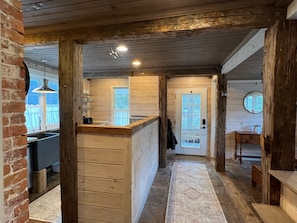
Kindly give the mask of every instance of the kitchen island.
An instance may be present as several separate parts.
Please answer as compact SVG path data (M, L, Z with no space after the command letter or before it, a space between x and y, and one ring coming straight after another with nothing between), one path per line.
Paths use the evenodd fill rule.
M78 205L78 214L79 222L103 222L126 223L137 223L139 219L158 168L159 142L159 118L156 116L151 116L122 127L116 126L80 125L77 128L77 149Z

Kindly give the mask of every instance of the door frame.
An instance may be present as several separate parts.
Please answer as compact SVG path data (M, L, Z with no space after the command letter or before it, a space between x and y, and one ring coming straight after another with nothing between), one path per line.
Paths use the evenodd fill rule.
M176 136L178 143L176 146L175 153L177 154L192 155L207 156L208 148L208 115L207 111L208 105L208 88L206 87L197 87L195 88L181 88L176 90L175 93L175 124L175 128ZM197 152L197 149L182 149L180 148L181 144L181 129L182 128L177 125L181 125L181 102L182 102L181 98L182 94L187 92L197 94L201 93L202 97L201 98L201 103L202 107L201 112L201 122L203 118L204 119L206 120L205 127L202 131L202 133L204 137L203 142L204 147L201 151L202 146Z

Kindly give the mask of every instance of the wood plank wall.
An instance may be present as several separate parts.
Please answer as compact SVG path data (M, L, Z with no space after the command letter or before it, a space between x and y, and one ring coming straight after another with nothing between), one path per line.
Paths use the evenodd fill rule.
M258 81L228 81L227 86L227 105L226 128L226 149L225 154L227 159L233 158L234 154L235 146L235 138L234 131L238 130L239 131L254 131L254 125L259 124L263 125L263 113L256 114L252 114L245 110L243 106L243 100L246 94L252 91L259 91L263 92L263 84ZM245 148L252 150L261 156L261 151L259 146L245 145Z
M90 114L94 121L108 121L108 125L112 125L112 91L112 87L127 87L129 86L128 82L128 78L124 77L121 78L114 78L98 79L94 79L90 80L90 92L92 100L93 101L89 104L91 105Z
M147 128L144 128L134 134L132 140L132 189L133 193L132 202L132 210L133 216L132 222L138 222L149 193L151 187L158 169L159 159L158 161L159 153L159 140L158 121L156 121Z
M130 205L125 202L125 195L129 191L125 183L125 171L129 166L127 168L129 153L129 149L131 142L130 137L122 137L105 135L91 134L83 134L79 133L77 138L78 146L78 164L77 162L78 170L78 211L79 222L85 222L89 220L97 220L109 222L117 222L122 223L126 217L124 211L125 207Z
M182 77L178 78L172 78L168 79L167 84L168 89L167 94L167 110L168 118L171 120L172 124L173 131L176 132L175 128L176 120L175 116L176 112L176 90L183 88L207 88L208 90L207 101L208 99L207 106L207 119L208 136L210 136L211 128L211 95L212 79L207 77ZM210 138L212 137L208 137L208 151L207 153L209 157L210 155Z
M158 167L158 120L157 120L139 130L131 136L115 135L109 135L96 133L78 133L77 143L78 159L77 167L78 183L78 211L79 223L92 222L131 223L137 223L148 195Z
M144 116L159 115L159 77L157 76L131 76L130 78L129 76L130 94L130 115L133 116L137 116L139 115Z

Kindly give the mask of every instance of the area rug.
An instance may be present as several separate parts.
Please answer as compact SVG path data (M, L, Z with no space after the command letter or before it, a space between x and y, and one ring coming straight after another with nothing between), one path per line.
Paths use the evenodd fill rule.
M186 162L175 162L173 166L166 212L166 223L227 223L226 219L212 185L205 165L196 163Z
M45 194L40 197L29 204L29 211L30 219L53 223L60 223L62 222L61 217L61 200L60 189L60 185L59 185Z

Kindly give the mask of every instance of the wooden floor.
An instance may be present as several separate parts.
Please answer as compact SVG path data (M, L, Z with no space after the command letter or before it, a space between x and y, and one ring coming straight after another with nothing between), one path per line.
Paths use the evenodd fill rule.
M168 154L168 164L166 168L159 169L155 179L145 206L140 219L139 223L164 223L170 179L173 163L176 161L191 161L203 163L207 166L208 172L216 193L226 217L229 223L261 222L251 205L251 203L256 202L261 203L261 191L260 186L252 187L251 176L251 165L254 163L259 164L259 161L245 161L244 159L241 165L238 161L226 160L226 171L222 173L219 173L215 171L213 160L209 160L203 157L191 156L185 156ZM41 222L31 220L30 223L39 223Z

